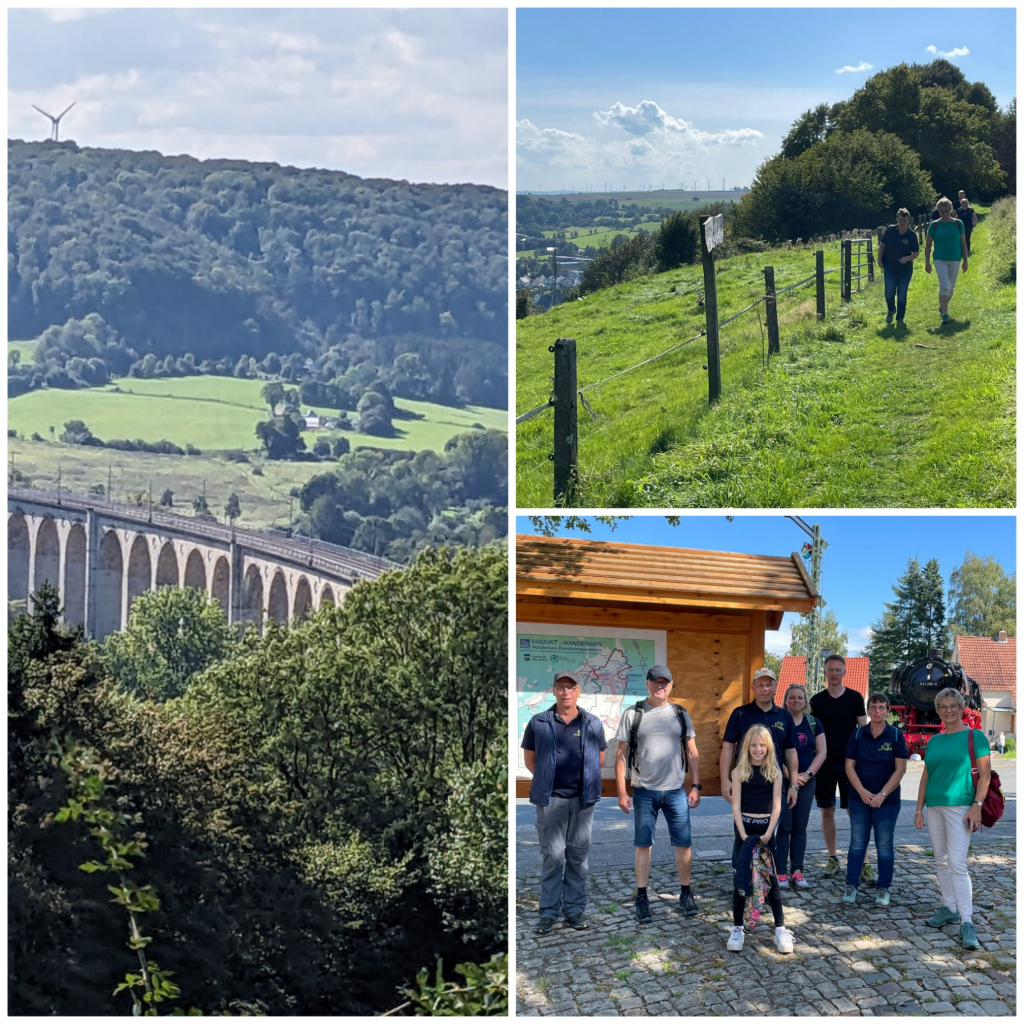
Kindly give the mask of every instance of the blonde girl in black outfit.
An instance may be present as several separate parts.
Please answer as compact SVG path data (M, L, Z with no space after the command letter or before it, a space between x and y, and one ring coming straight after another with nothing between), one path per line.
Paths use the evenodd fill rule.
M783 782L770 732L764 725L754 725L744 735L738 761L732 774L734 833L733 866L737 866L737 858L748 836L760 836L759 841L768 847L774 857L775 846L774 833L781 814ZM777 879L774 875L768 898L774 916L776 946L780 952L793 952L793 937L784 927L781 893ZM733 888L733 911L734 925L727 944L728 950L737 951L742 948L744 939L743 920L745 897L741 890Z

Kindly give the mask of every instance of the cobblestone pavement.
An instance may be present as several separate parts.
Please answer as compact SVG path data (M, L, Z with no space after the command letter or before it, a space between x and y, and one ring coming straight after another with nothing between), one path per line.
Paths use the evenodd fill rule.
M940 904L929 847L899 842L890 907L876 908L873 889L862 887L856 906L842 905L843 878L824 878L824 852L807 852L808 890L784 892L785 920L796 941L793 955L776 953L770 922L749 933L741 953L727 952L725 945L731 923L731 868L728 859L694 858L692 885L702 910L698 918L683 918L678 911L678 881L670 865L653 865L649 884L653 921L640 926L633 913L634 881L632 867L593 871L588 884L588 930L575 931L562 921L546 936L535 935L539 881L529 866L517 881L517 1014L562 1016L715 1015L853 1016L930 1015L1002 1016L1015 1014L1016 843L1012 837L993 837L971 849L970 863L975 899L974 919L982 949L972 955L961 949L954 925L935 930L922 923Z

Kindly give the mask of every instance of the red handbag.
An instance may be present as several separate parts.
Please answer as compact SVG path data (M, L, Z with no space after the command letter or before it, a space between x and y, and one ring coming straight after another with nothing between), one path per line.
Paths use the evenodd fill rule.
M981 808L981 822L984 827L992 827L1003 815L1005 807L1005 799L1001 790L1001 781L997 772L992 769L989 788ZM974 729L969 729L968 743L971 765L972 778L976 791L978 786L979 772L976 762L973 737Z

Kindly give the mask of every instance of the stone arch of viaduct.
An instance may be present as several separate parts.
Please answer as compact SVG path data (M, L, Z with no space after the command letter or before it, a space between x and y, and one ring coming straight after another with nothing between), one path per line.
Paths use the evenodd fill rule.
M307 549L302 542L196 522L185 517L160 514L155 521L142 510L116 510L80 505L9 498L8 533L8 583L9 615L27 607L44 581L59 589L65 624L83 626L88 635L98 640L124 627L138 595L165 586L198 588L217 601L231 623L251 622L261 626L270 621L284 624L302 619L323 607L339 604L357 579L373 578L394 565L361 553L322 545Z

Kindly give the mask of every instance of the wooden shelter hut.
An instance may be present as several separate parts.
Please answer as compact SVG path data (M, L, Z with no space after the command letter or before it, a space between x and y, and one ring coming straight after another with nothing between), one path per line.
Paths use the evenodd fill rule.
M646 695L644 678L651 663L667 663L675 678L671 699L684 705L695 725L704 795L720 795L719 760L723 732L732 710L751 699L752 672L764 665L765 631L779 629L785 611L808 613L819 599L799 553L781 557L577 539L516 536L517 696L520 738L527 718L551 704L550 682L557 668L585 669L581 704L604 719L609 748L604 771L603 794L614 795L614 731L622 711ZM528 796L529 779L519 750L516 796Z

